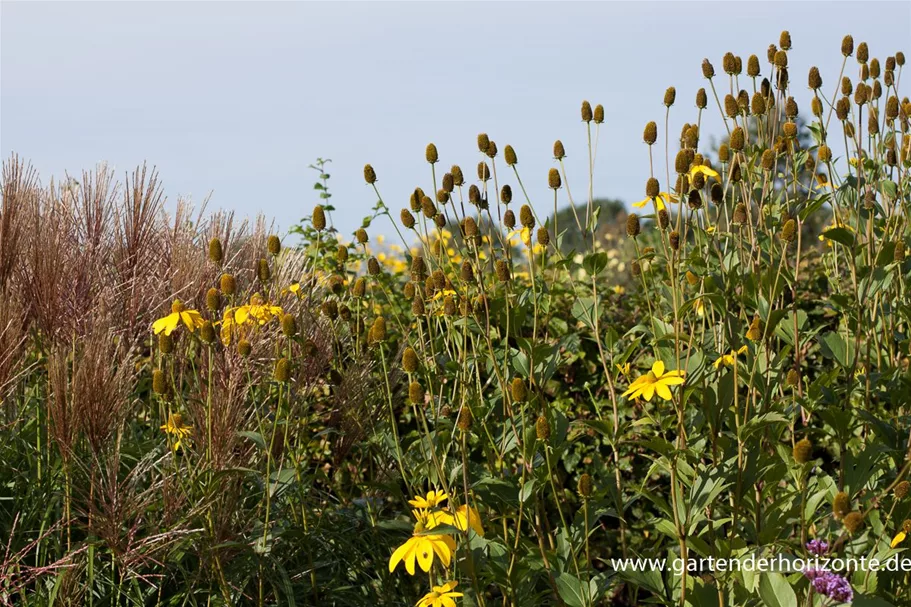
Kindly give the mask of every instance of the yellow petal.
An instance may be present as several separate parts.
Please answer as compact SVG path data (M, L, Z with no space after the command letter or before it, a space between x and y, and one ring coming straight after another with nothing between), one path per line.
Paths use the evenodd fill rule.
M672 400L672 395L667 385L664 382L660 381L655 384L655 389L659 397L665 400Z
M660 382L667 386L683 384L685 380L679 376L667 374L661 378Z
M894 548L903 542L906 538L906 534L904 531L900 531L893 539L889 547Z
M392 572L400 561L407 555L412 542L410 538L406 543L400 546L395 550L390 559L389 564L389 571Z
M433 542L429 541L425 535L419 541L415 548L415 552L418 563L423 571L428 572L432 565L435 546Z
M659 378L664 374L665 368L664 362L660 360L656 360L653 364L652 371L657 378Z
M633 207L640 208L642 208L652 199L648 197L640 201L633 203L632 204Z
M655 392L656 386L655 382L644 387L641 392L646 401L650 402Z

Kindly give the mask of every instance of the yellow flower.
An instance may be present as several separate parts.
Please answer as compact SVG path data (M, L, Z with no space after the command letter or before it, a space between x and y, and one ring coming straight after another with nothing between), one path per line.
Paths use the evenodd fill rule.
M658 196L654 200L657 210L660 211L665 209L667 204L676 203L680 200L676 195L670 194L667 192L660 192ZM633 203L632 206L639 208L645 207L644 206L653 199L648 197L640 201Z
M827 175L821 172L816 175L816 184L813 188L819 190L821 189L825 189L830 186Z
M431 517L435 524L446 524L454 526L461 531L466 531L469 527L479 536L484 537L484 532L479 513L475 508L466 505L462 505L457 508L454 514L447 510L432 514Z
M644 397L646 401L650 401L656 392L663 400L671 400L672 396L669 387L684 383L683 372L678 370L669 371L665 372L665 364L659 360L653 364L650 372L646 375L641 376L634 381L623 395L635 398Z
M413 536L395 550L392 555L389 562L389 572L393 571L400 561L404 561L407 572L411 575L415 575L415 564L416 560L423 571L429 572L433 563L434 555L438 557L445 567L448 567L453 553L456 547L454 539L448 535L438 534L431 534L421 535L426 531L423 523L419 521L415 526Z
M612 289L613 292L618 295L621 295L625 293L625 287L621 285L615 285Z
M432 586L432 592L427 593L416 605L416 607L455 607L455 603L454 598L463 596L463 593L451 592L458 585L458 581L450 581L441 586Z
M717 370L722 365L729 367L733 367L737 360L738 355L746 353L748 349L746 344L736 351L732 349L729 354L723 355L714 361L714 366Z
M221 329L221 335L222 341L225 345L229 344L232 336L239 326L248 324L257 325L263 325L273 319L280 317L283 312L282 307L266 303L260 295L254 294L250 299L250 303L240 306L226 309L223 314Z
M907 535L904 531L899 531L892 540L889 547L894 548L900 544L906 539Z
M699 165L692 167L689 176L691 180L697 174L701 173L707 177L719 178L719 174L715 171L709 167L704 165Z
M176 438L175 442L171 445L173 450L178 450L181 446L181 441L189 437L192 433L193 427L184 423L182 414L178 413L170 413L166 423L159 428L168 435L172 435Z
M172 304L172 313L159 319L154 322L152 327L154 334L158 334L163 331L165 335L170 335L181 323L192 333L204 324L204 320L199 312L195 310L187 310L179 300L175 300Z
M442 491L431 490L426 495L426 497L416 496L414 500L409 500L409 504L415 508L426 509L433 508L444 501L448 500L448 495Z
M631 366L629 362L622 364L617 364L615 365L620 373L625 376L629 376Z
M703 317L705 316L705 304L703 298L696 299L694 304L694 308L698 316Z

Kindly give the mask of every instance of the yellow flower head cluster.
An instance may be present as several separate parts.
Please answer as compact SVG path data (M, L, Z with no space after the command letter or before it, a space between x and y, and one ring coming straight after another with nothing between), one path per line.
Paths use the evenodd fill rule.
M453 592L458 583L457 581L450 581L440 586L433 586L432 591L426 594L416 605L416 607L455 607L454 598L463 596L463 593Z
M250 299L248 304L229 308L224 311L221 329L221 336L223 344L228 345L234 332L245 325L261 326L278 317L284 312L282 308L264 301L260 294L254 294Z
M714 367L717 369L723 365L727 367L732 367L736 364L738 356L747 352L748 347L745 345L736 351L732 349L729 354L725 354L719 357L714 363Z
M181 446L181 442L185 439L191 436L193 429L191 425L185 424L182 414L178 413L170 413L167 420L160 428L168 435L174 436L175 439L171 446L174 451L178 450Z
M192 333L204 324L204 320L199 312L195 310L189 310L178 300L174 300L171 307L171 314L158 319L154 322L152 328L155 335L164 332L165 335L169 335L182 324Z
M658 359L653 365L649 374L638 377L622 396L634 398L642 397L649 402L656 393L664 400L672 400L670 386L677 385L684 383L684 372L679 370L666 371L664 363Z
M673 194L666 192L660 192L654 200L657 211L660 211L666 209L668 204L679 202L679 197ZM647 197L631 205L637 208L642 208L651 201L654 199Z

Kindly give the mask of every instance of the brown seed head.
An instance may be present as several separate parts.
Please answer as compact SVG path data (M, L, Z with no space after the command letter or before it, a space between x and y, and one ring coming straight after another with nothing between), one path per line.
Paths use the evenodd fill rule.
M486 181L490 179L491 174L490 169L487 163L483 161L480 161L477 168L478 179L482 181Z
M669 107L674 104L676 97L676 89L673 87L669 87L666 91L664 97L664 106Z
M795 461L799 464L805 464L811 460L813 447L812 442L808 439L804 438L796 443L793 449L792 454Z
M745 141L745 137L743 129L739 126L734 128L730 136L729 145L730 149L736 152L742 151L744 149Z
M559 171L555 168L550 168L548 174L548 187L555 190L560 188L562 184L560 175Z
M419 382L414 381L409 384L409 399L412 404L423 404L425 400L425 392L423 388Z
M271 278L271 270L267 259L261 258L258 264L257 273L258 277L261 282L268 282Z
M282 357L275 363L273 379L278 382L284 383L290 381L290 361L286 358Z
M158 348L160 353L165 355L169 354L173 352L174 346L173 336L164 333L160 333L158 339Z
M560 160L565 157L565 150L561 140L557 139L554 143L553 148L553 154L555 159Z
M758 57L755 55L750 55L748 59L747 66L747 73L750 77L754 78L760 75L760 63Z
M581 117L583 122L591 122L593 119L593 113L591 105L588 101L583 101L581 107Z
M781 235L781 239L786 243L791 243L796 237L796 223L795 219L791 218L786 221L782 229Z
M521 207L519 216L520 222L522 226L530 229L535 227L535 219L532 211L530 207L526 204Z
M516 224L516 219L515 214L510 208L504 212L503 219L504 224L510 231L514 228Z
M497 260L495 266L495 272L497 277L500 282L508 282L511 278L510 271L508 263L504 260Z
M428 163L434 164L438 162L439 158L437 149L435 144L431 143L427 145L425 152L425 158Z
M486 154L489 146L490 141L488 135L485 133L480 133L477 137L477 142L478 148L480 152Z
M517 164L517 158L516 153L514 149L511 145L506 145L504 149L504 157L505 161L508 166L513 166Z
M460 410L458 416L457 425L458 429L464 433L469 432L472 426L473 418L471 411L467 406L463 406Z
M626 229L627 235L634 238L638 236L641 230L640 221L638 215L634 213L628 215L626 223Z
M215 237L209 241L208 250L208 257L213 262L219 264L223 261L223 249L221 241L219 238Z
M550 424L545 416L542 413L537 419L535 426L537 439L542 442L546 442L549 440L551 432Z
M604 122L604 109L603 105L599 104L594 107L594 121L596 124L600 124Z
M546 227L540 227L537 231L537 240L539 244L545 247L550 244L550 240L549 233Z
M854 511L847 514L844 518L843 523L846 530L852 535L858 532L864 526L864 517L862 513L857 511Z
M657 124L653 121L649 121L645 127L643 137L644 142L649 145L653 145L657 139Z
M367 184L373 184L377 181L377 177L374 168L369 164L365 164L364 169L364 179Z
M214 288L209 288L206 294L206 304L207 308L211 311L217 311L221 306L221 294L218 289Z
M858 46L856 52L856 59L858 63L862 65L867 63L869 56L869 51L868 46L866 42L861 42Z
M708 79L711 79L715 74L714 68L708 58L704 58L701 65L703 76Z
M588 499L593 494L593 483L591 475L586 472L582 474L579 478L577 486L577 490L580 496L584 499Z
M894 494L896 498L900 500L904 498L908 495L911 490L911 482L904 480L894 487Z
M152 388L154 393L161 395L165 395L167 392L167 385L166 376L163 370L159 369L154 369L152 375Z

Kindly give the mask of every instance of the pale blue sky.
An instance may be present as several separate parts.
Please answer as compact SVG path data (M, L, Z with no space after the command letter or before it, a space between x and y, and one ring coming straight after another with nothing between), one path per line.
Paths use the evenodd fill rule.
M841 68L840 41L846 32L869 44L871 55L882 59L900 49L911 55L911 3L765 2L468 3L62 2L3 2L0 10L0 150L5 158L14 151L32 161L45 180L66 170L76 174L104 159L122 174L144 160L158 166L170 201L184 195L198 202L213 192L210 205L234 209L244 216L264 212L286 229L319 201L312 187L315 174L306 167L318 156L329 158L336 226L349 234L377 200L362 178L363 163L374 164L381 193L396 215L415 186L432 187L423 149L432 140L439 147L441 173L457 162L473 178L479 159L475 136L484 130L502 147L511 143L517 151L521 174L537 207L545 210L552 200L545 184L555 138L564 140L573 195L580 199L586 190L586 143L578 108L583 99L606 106L596 167L595 194L631 201L641 199L649 165L641 134L645 122L664 118L663 91L674 84L679 94L671 115L671 137L695 117L694 94L704 83L699 64L708 56L720 74L723 53L758 54L767 73L766 49L785 27L792 32L791 73L802 112L809 110L805 76L810 65L819 65L829 95ZM705 143L723 129L716 111L709 111L703 129ZM499 158L501 182L516 185ZM372 231L391 233L391 226L381 224ZM856 63L850 59L848 74L856 76Z

